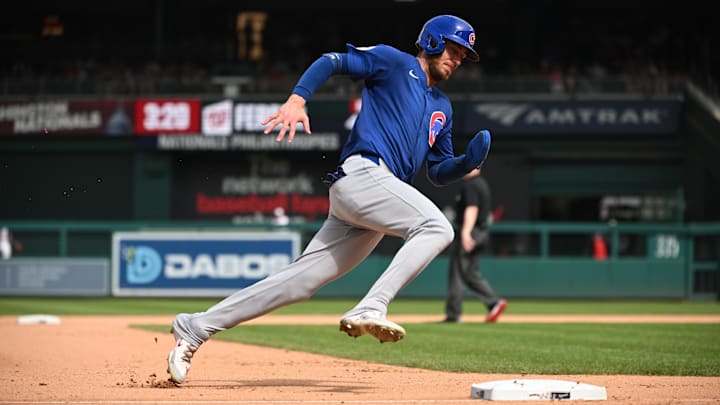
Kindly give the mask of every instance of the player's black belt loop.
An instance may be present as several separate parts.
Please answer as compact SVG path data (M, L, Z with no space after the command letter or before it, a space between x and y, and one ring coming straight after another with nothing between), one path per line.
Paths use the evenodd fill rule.
M377 165L379 166L379 156L371 154L362 153L361 156L364 158L369 160L373 162Z
M346 176L346 174L343 169L342 166L338 166L336 170L334 172L330 172L326 173L325 177L321 179L323 183L327 185L329 187L338 180Z

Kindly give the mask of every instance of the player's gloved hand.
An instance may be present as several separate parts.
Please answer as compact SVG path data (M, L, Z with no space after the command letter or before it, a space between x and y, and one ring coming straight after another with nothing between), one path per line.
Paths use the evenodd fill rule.
M438 185L446 185L458 180L476 168L481 168L489 152L491 141L490 131L486 130L480 130L467 145L466 153L459 156L432 163L428 167L428 177L433 184Z
M491 141L491 136L489 130L482 130L475 134L475 135L468 144L465 155L464 164L465 168L468 172L476 168L480 168L487 157L490 149Z

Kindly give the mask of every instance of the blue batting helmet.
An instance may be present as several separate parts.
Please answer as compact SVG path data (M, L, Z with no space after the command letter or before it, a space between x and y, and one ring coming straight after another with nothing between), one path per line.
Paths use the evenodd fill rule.
M479 61L479 55L473 48L475 41L475 31L469 23L458 17L451 15L439 15L428 20L424 25L420 33L416 42L416 48L425 50L429 54L433 55L442 53L445 47L445 41L449 40L462 46L468 49L467 58L475 62Z

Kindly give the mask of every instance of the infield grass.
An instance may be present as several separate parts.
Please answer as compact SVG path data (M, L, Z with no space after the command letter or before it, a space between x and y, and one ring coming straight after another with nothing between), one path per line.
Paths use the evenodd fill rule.
M380 344L370 336L352 338L338 331L337 326L279 325L243 325L220 333L213 338L238 342L395 365L453 372L531 374L607 374L720 376L720 325L696 324L495 324L472 323L458 324L424 323L404 325L408 335L401 342ZM158 329L152 329L167 332L167 327Z

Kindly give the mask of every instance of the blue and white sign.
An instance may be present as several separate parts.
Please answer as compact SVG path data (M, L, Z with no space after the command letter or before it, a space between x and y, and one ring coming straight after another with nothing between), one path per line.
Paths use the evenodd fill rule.
M112 270L113 276L113 296L225 296L253 284L270 275L281 271L299 255L300 234L291 232L199 232L180 231L176 232L119 232L113 234Z

